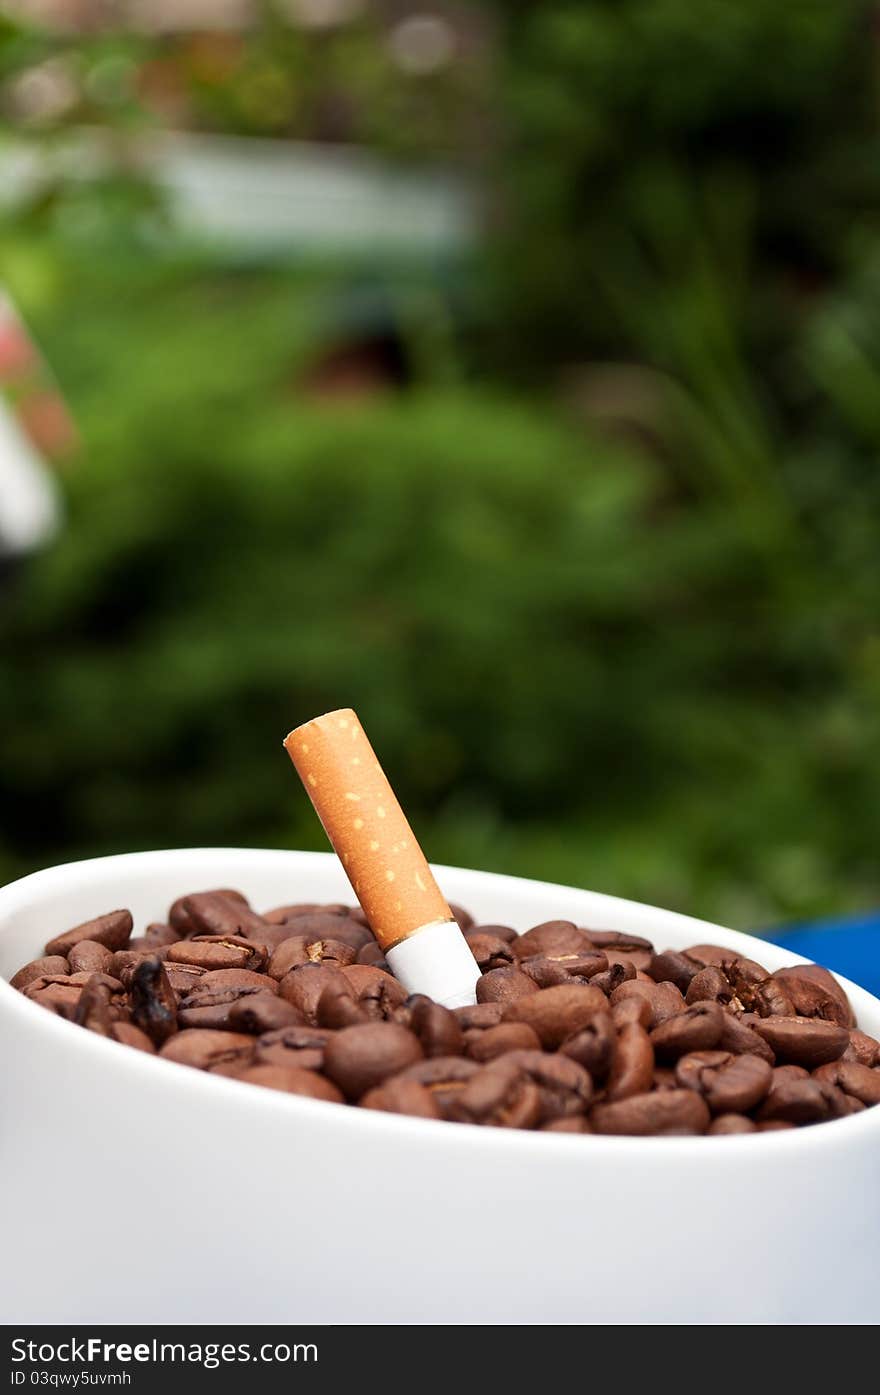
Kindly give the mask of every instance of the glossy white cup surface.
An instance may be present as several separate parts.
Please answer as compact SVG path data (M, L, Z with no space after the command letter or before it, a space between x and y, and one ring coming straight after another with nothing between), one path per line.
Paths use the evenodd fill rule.
M831 1124L757 1136L653 1139L552 1135L453 1125L326 1104L212 1076L117 1045L60 1019L14 992L5 981L55 934L104 911L129 906L139 929L184 892L220 886L239 887L259 910L290 901L352 900L344 874L333 855L266 850L197 849L124 855L48 869L0 889L0 1166L4 1200L0 1301L3 1322L291 1323L870 1323L880 1321L880 1107ZM443 866L435 869L445 894L485 921L523 928L551 918L647 935L662 949L704 941L726 944L773 969L798 961L785 950L702 921L593 892ZM880 1001L843 980L863 1029L880 1038Z

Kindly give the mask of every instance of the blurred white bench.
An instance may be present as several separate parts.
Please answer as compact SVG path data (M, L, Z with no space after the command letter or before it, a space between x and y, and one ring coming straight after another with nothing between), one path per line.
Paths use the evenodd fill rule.
M125 149L134 166L150 176L165 193L174 223L183 232L209 240L274 250L334 252L371 250L429 256L459 252L473 243L477 225L477 197L464 178L454 170L401 168L358 148L165 131L135 140ZM94 177L112 164L115 138L98 128L79 130L49 147L14 140L0 147L0 205L10 206L58 175L76 179Z

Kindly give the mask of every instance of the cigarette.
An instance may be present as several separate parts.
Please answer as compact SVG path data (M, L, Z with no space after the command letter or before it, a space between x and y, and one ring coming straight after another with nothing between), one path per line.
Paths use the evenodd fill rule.
M396 978L412 993L423 993L450 1008L474 1003L479 969L355 713L347 708L317 717L292 731L283 742Z

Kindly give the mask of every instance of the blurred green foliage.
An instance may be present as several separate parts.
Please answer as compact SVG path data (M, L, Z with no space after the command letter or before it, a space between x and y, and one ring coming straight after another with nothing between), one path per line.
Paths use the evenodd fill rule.
M739 920L854 904L873 890L880 649L865 616L880 579L865 505L818 509L815 526L778 534L758 508L750 526L722 500L675 494L666 465L645 451L587 435L558 415L478 389L420 389L405 400L317 407L296 390L315 330L316 279L170 265L58 263L34 320L72 400L87 443L87 458L69 476L71 517L62 538L4 593L0 644L14 658L0 690L1 780L7 871L78 853L143 845L239 842L321 845L321 834L278 744L287 727L333 705L356 705L434 856L592 884ZM838 330L831 323L813 349L817 363L836 364ZM17 264L38 305L32 245ZM819 445L804 487L827 467Z
M210 30L207 11L202 29L170 26L164 31L125 30L123 16L108 16L105 24L59 33L0 14L0 115L8 115L32 139L51 140L72 126L98 124L123 134L163 125L229 134L373 145L402 158L461 153L465 147L482 148L489 99L485 23L481 5L471 6L463 41L454 48L456 60L412 70L395 55L393 20L404 17L380 6L353 6L345 22L308 26L269 0L255 0L248 27ZM26 72L43 80L18 88L13 79Z
M506 116L506 224L500 239L508 313L501 348L528 370L581 354L636 355L664 367L713 407L724 403L750 414L743 379L752 368L769 377L762 390L775 396L793 388L784 357L815 301L859 253L862 239L876 237L880 190L877 144L878 8L875 0L793 0L783 6L767 0L546 0L539 5L508 0L503 99Z
M9 280L50 354L84 432L85 456L69 477L70 520L62 538L0 593L0 647L9 656L0 687L0 876L64 857L141 846L225 842L322 846L322 836L278 744L289 726L332 705L357 707L433 858L586 884L743 925L864 906L880 896L875 844L880 812L880 547L880 165L877 160L875 5L866 1L551 0L502 7L494 189L498 214L481 266L481 303L455 361L431 343L433 285L390 281L418 381L408 395L320 407L301 390L326 303L345 283L332 268L243 270L13 232L0 247Z

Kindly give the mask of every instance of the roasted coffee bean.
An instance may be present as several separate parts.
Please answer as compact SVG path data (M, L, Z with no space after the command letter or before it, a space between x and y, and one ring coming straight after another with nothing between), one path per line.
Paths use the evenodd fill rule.
M500 939L509 945L518 937L518 933L514 928L505 925L476 923L466 931L466 938L475 935L481 934Z
M567 984L541 990L508 1003L502 1016L505 1022L524 1022L535 1030L543 1046L552 1050L587 1024L597 1011L607 1011L607 1001L601 991L589 985Z
M334 1034L326 1047L324 1059L324 1071L339 1087L348 1098L357 1099L423 1057L422 1047L414 1033L393 1023L376 1021L365 1025L346 1028Z
M242 893L233 889L217 889L200 893L189 893L176 899L169 908L168 921L181 937L208 931L206 927L201 921L191 918L184 903L196 896L201 904L208 898L218 898L222 901L236 903L249 909L249 903ZM220 927L220 933L232 929L231 924Z
M176 942L181 937L172 925L159 922L153 922L148 925L139 944L146 948L155 948Z
M562 1054L574 1060L589 1072L594 1081L603 1081L610 1070L614 1054L616 1035L611 1013L607 1011L597 1011L584 1026L565 1039L559 1049Z
M595 1104L590 1115L590 1121L596 1133L631 1135L689 1135L703 1133L709 1127L710 1113L705 1101L691 1090L681 1089L639 1094L615 1101Z
M469 933L465 938L482 973L514 963L514 956L509 943L497 936L480 932L481 933Z
M722 1032L717 1044L718 1048L736 1054L752 1053L759 1056L772 1066L775 1062L775 1054L765 1039L742 1020L734 1016L729 1012L724 1012Z
M572 981L566 969L555 959L551 959L546 956L535 956L527 960L519 961L520 970L529 977L539 989L547 988L568 983Z
M589 981L591 985L598 988L609 998L616 988L625 982L635 979L636 971L632 964L615 963L606 970L592 977Z
M666 1020L651 1031L651 1039L656 1055L662 1060L673 1060L689 1052L710 1050L718 1044L724 1028L725 1013L717 1000L699 1000L682 1011Z
M195 983L206 976L206 970L193 965L166 964L165 968L169 983L177 996L182 997L191 991ZM123 970L121 975L123 983L128 986L137 963L141 962L143 958L161 957L162 950L157 950L154 956L139 956L137 961Z
M756 1056L746 1055L736 1056L729 1052L705 1050L693 1052L681 1058L676 1066L676 1078L681 1087L694 1089L704 1097L711 1111L716 1114L737 1113L748 1113L766 1096L773 1082L773 1070L767 1062Z
M238 998L228 1005L228 1027L235 1032L259 1035L290 1026L305 1025L305 1019L295 1006L273 992L257 991Z
M797 1015L804 1016L818 1015L841 1026L855 1027L855 1017L845 991L833 975L820 965L806 963L779 970L772 976L776 981L782 982L792 1002ZM817 1005L817 999L805 990L808 982L820 991L821 1010L817 1012L802 1011L799 1002L804 1006Z
M337 967L341 967L354 963L357 956L355 949L345 942L327 939L309 940L305 935L286 939L279 944L272 953L268 966L268 971L273 978L279 980L292 969L310 963L328 963Z
M498 1002L505 1005L538 991L535 982L526 974L513 966L495 969L485 974L477 981L476 994L478 1003Z
M529 1050L541 1050L541 1042L533 1028L523 1023L507 1023L483 1030L474 1030L467 1034L466 1055L480 1064L485 1064L511 1051L524 1049Z
M390 967L382 950L377 942L373 941L361 946L357 952L356 961L359 964L380 969L386 972L390 972Z
M848 1029L820 1019L768 1017L755 1023L755 1029L770 1045L779 1061L798 1064L810 1069L836 1059L843 1054L850 1041Z
M711 966L720 967L723 963L731 958L731 952L729 948L712 944L696 944L685 948L682 952L700 968Z
M253 943L241 937L201 935L180 941L168 947L166 962L195 965L208 971L226 969L245 969L257 973L265 967L267 959L266 947Z
M862 1112L867 1108L873 1107L854 1097L856 1096L843 1095L846 1104L847 1112L851 1114Z
M542 988L552 986L547 970L553 970L554 983L563 983L567 981L588 982L598 975L608 971L608 958L602 951L589 951L581 953L545 956L541 955L519 961L520 968L534 978Z
M880 1105L880 1070L868 1067L856 1062L839 1060L820 1067L813 1073L813 1078L838 1087L847 1095L854 1097L867 1106Z
M512 951L518 960L531 958L537 955L551 956L587 952L593 948L590 938L584 931L577 929L573 922L558 920L545 922L516 937L511 943Z
M768 977L754 989L751 998L751 1010L763 1018L778 1016L795 1016L794 1008L790 997L784 985L772 977Z
M720 968L715 966L708 966L699 970L690 981L685 998L686 1004L691 1005L705 1001L712 1001L724 1004L729 1003L733 995L733 990L726 976Z
M774 1079L772 1088L757 1113L757 1121L782 1121L797 1124L804 1124L821 1122L829 1118L831 1112L828 1099L822 1087L822 1083L809 1078L799 1079Z
M245 1067L234 1076L240 1081L288 1093L337 1104L345 1103L343 1095L333 1084L322 1076L312 1071L294 1067L284 1067L275 1065L260 1064Z
M114 954L105 946L93 941L85 941L80 942L68 952L68 962L71 973L83 972L92 973L112 973Z
M215 1066L234 1063L243 1067L252 1060L255 1048L254 1037L230 1032L195 1029L185 1029L177 1032L162 1045L159 1054L162 1058L198 1068L208 1070Z
M473 926L474 922L473 916L464 908L449 901L449 907L462 932L466 932Z
M806 976L799 975L796 970L780 970L773 978L776 983L782 983L783 990L796 1015L809 1018L816 1017L844 1026L848 1025L848 1015L836 996L829 993L825 986Z
M653 1080L653 1089L658 1090L675 1089L680 1088L674 1068L655 1065L652 1078Z
M775 1066L773 1070L773 1079L774 1083L785 1080L800 1079L805 1079L809 1077L810 1073L806 1068L793 1064L786 1064L788 1065Z
M583 932L594 946L603 950L612 949L624 952L633 951L646 951L653 954L654 947L651 941L632 932L594 929L587 927L580 927Z
M355 958L363 950L377 945L371 930L346 915L345 917L337 917L337 924L333 929L332 936L326 933L314 938L331 940L338 944L342 943L348 945L352 949ZM297 929L296 920L288 924L288 934L292 933Z
M686 994L689 985L700 967L686 955L676 951L668 950L660 954L652 954L646 970L649 976L657 982L668 981L674 983L682 994Z
M322 1070L325 1048L332 1035L330 1031L308 1026L293 1026L270 1030L258 1036L254 1049L254 1061L258 1064L276 1065L318 1071Z
M557 1053L546 1053L539 1050L520 1050L508 1053L502 1060L516 1065L538 1087L541 1104L540 1122L546 1122L555 1118L584 1113L591 1102L593 1094L592 1081L588 1072L572 1059Z
M647 950L629 948L624 950L609 946L603 950L610 966L623 968L628 978L632 974L641 974L645 979L649 977L645 972L651 960L651 952Z
M739 1055L732 1058L716 1070L711 1070L703 1075L703 1092L711 1111L716 1114L747 1113L763 1099L770 1088L772 1079L772 1068L767 1062L754 1055Z
M611 1012L613 1025L618 1029L630 1023L636 1023L647 1030L651 1028L654 1018L652 1003L646 996L636 995L624 997L614 993L611 1002Z
M747 1008L751 1003L755 992L766 980L768 976L766 968L755 961L742 956L736 956L724 960L719 967L730 984L734 996L732 1001L742 1007Z
M755 1133L757 1129L757 1125L745 1115L733 1113L728 1113L720 1115L714 1119L707 1130L707 1134L714 1136L723 1135Z
M228 1028L230 1009L239 1001L259 994L276 996L277 985L269 976L242 969L229 969L206 972L188 984L185 993L178 992L178 1024L182 1027L201 1026L218 1030ZM174 967L166 964L165 968L169 974Z
M200 936L242 938L260 943L265 932L265 923L260 915L254 912L242 896L216 892L196 894L182 898L182 909L191 928L186 931L187 936ZM175 920L173 906L169 916L170 923L176 928L181 928Z
M70 973L66 979L62 978L63 982L83 987L93 978L97 978L110 989L111 993L118 994L122 992L123 986L120 980L109 974L81 971L74 973Z
M234 1001L238 997L248 993L262 992L277 993L279 985L266 974L246 969L231 968L206 971L187 981L184 995L191 1005ZM169 976L179 967L165 962L165 969Z
M390 1019L396 1009L405 1002L407 995L406 991L400 982L390 974L378 968L356 964L341 968L341 972L354 991L359 1002L371 1018L377 1021Z
M155 1047L148 1035L132 1023L125 1021L117 1021L112 1024L111 1033L112 1039L122 1044L151 1054L155 1054Z
M271 925L261 921L259 928L254 927L253 931L239 937L263 949L268 959L274 952L277 947L293 935L293 925Z
M143 946L134 949L130 948L113 953L109 971L127 987L130 980L131 972L136 964L147 958L158 958L164 962L167 958L168 945L151 947ZM193 975L204 971L192 968Z
M458 1054L464 1049L464 1038L460 1024L450 1010L422 995L406 1000L409 1008L409 1027L416 1035L426 1057L441 1057Z
M333 1029L339 1029L354 1025L363 1025L371 1020L369 1013L356 997L353 988L347 982L341 983L333 983L322 991L317 1005L316 1014L318 1025Z
M619 1030L615 1044L606 1089L607 1098L611 1101L621 1100L630 1096L639 1095L649 1090L652 1084L655 1061L651 1040L644 1028L636 1023L627 1023Z
M335 986L339 991L346 991L349 987L348 980L343 976L343 971L333 966L321 964L309 964L291 971L283 978L278 986L279 995L295 1006L310 1024L316 1024L318 1006L322 993L329 987Z
M10 986L23 993L33 983L38 979L62 977L70 973L70 968L67 958L61 955L51 955L37 959L23 966L10 980Z
M162 961L157 957L142 959L132 970L129 991L133 1024L144 1032L158 1048L177 1031L177 1000Z
M680 992L671 982L657 983L637 979L624 983L614 990L611 999L613 1005L628 997L642 997L649 1003L651 1010L650 1028L658 1027L663 1021L684 1009L685 1001Z
M111 990L103 980L101 973L95 973L83 987L73 1017L75 1023L107 1038L112 1035L113 1020L110 1004Z
M282 924L295 918L317 912L324 912L332 914L344 915L348 913L347 908L342 906L329 910L318 903L306 902L308 903L293 903L275 907L261 913L264 920L271 924Z
M268 961L267 970L271 977L279 981L292 970L317 961L309 959L307 948L310 942L307 935L290 935L274 948Z
M371 929L356 919L350 908L339 906L304 905L300 907L283 907L263 914L263 919L279 929L287 928L287 937L303 935L310 941L329 938L348 944L356 953L364 945L375 942ZM280 915L282 911L295 914Z
M756 1127L756 1131L760 1133L792 1130L797 1126L790 1122L779 1119L757 1123Z
M609 961L604 951L598 950L592 950L574 954L566 954L549 956L551 961L564 968L570 977L579 980L591 980L608 969Z
M179 1028L199 1028L211 1030L234 1030L230 1021L230 1011L234 1003L240 1000L240 995L225 994L222 1001L208 1004L199 1004L197 1000L188 1007L185 1000L179 1005L177 1020Z
M71 983L69 977L61 976L43 976L30 983L24 991L24 995L39 1005L60 1015L72 1019L82 991L82 985Z
M464 1031L475 1029L484 1030L501 1024L504 1004L500 1002L485 1002L474 1005L468 1005L453 1009L453 1013Z
M829 1118L834 1119L846 1117L852 1113L861 1112L867 1107L863 1101L854 1096L849 1095L837 1086L830 1085L826 1082L820 1082L820 1087L829 1106Z
M361 1107L374 1110L432 1119L441 1119L442 1115L435 1096L424 1086L414 1081L398 1077L387 1081L383 1085L368 1091L361 1101Z
M356 953L363 945L375 942L371 931L351 918L347 912L342 915L329 913L322 908L310 913L296 916L286 922L289 937L304 938L307 944L326 939L348 944Z
M329 938L323 938L309 943L305 949L309 962L334 964L341 967L354 963L358 952L350 945L343 941Z
M842 1059L855 1061L870 1068L880 1065L880 1042L857 1028L852 1028L850 1032L850 1043Z
M44 953L48 956L64 955L83 940L90 940L103 945L112 951L123 949L129 940L133 926L132 916L128 910L117 910L83 923L57 936L46 944Z
M462 1057L447 1057L417 1061L399 1074L398 1079L416 1081L431 1092L444 1118L451 1118L450 1113L454 1100L481 1068L476 1062Z
M540 1091L531 1079L515 1063L502 1059L479 1069L449 1103L449 1117L459 1121L493 1127L529 1129L535 1127L541 1119L542 1104Z

